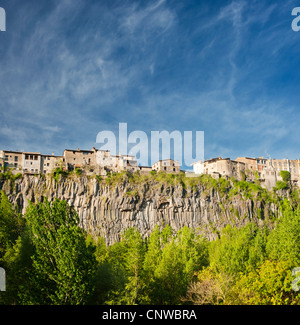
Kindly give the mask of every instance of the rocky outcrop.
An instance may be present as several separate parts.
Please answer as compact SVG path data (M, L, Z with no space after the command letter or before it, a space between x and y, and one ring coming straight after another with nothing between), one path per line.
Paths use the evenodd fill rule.
M244 199L242 195L237 195L230 197L221 194L213 187L209 189L199 183L197 188L185 188L180 184L171 186L167 184L152 182L141 182L137 184L133 184L128 181L123 181L113 186L99 181L95 178L81 177L74 176L66 178L62 178L57 182L49 176L45 177L24 175L23 178L12 181L0 181L0 189L4 190L11 202L19 206L20 211L24 214L29 200L33 202L40 202L45 196L49 201L57 198L67 201L69 205L74 207L80 218L81 226L94 236L105 236L108 245L118 241L123 230L129 227L136 227L144 237L148 236L156 225L171 225L174 231L186 226L196 229L210 239L216 238L222 228L229 224L239 227L245 225L248 221L253 221L259 225L268 222L270 216L275 216L279 214L279 210L276 204L253 199Z

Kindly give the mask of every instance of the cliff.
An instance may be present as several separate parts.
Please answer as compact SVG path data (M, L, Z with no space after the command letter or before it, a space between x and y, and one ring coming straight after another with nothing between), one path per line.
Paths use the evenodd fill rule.
M12 203L19 206L20 211L24 214L29 200L33 202L40 202L45 196L50 200L58 198L66 201L75 208L80 218L81 226L94 236L103 235L109 245L118 241L123 230L129 227L136 227L145 238L156 225L171 225L173 229L177 230L185 226L196 228L209 239L213 239L217 237L222 228L228 224L239 227L244 225L251 220L259 225L269 223L281 213L277 201L264 199L259 191L250 196L244 191L239 188L230 187L228 180L225 188L220 188L217 181L213 183L196 181L189 186L181 182L171 184L148 177L144 180L135 181L124 177L115 182L74 175L65 178L61 177L58 182L52 176L33 176L25 175L21 178L16 180L0 180L0 189L4 191Z

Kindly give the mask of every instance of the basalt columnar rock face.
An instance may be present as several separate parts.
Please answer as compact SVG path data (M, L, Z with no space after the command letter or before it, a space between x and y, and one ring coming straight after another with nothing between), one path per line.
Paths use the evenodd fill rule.
M12 203L19 206L20 211L24 214L29 200L33 202L40 202L45 197L50 201L56 198L67 201L69 205L74 207L80 218L81 226L94 236L100 235L105 237L107 244L111 244L119 240L122 232L129 227L136 227L144 237L148 236L156 225L170 225L176 231L185 226L197 229L209 239L217 238L219 231L228 224L239 227L250 221L260 224L267 223L270 215L276 215L280 214L276 204L253 199L245 199L240 195L236 195L229 198L219 193L215 188L208 188L200 184L194 189L180 185L170 185L152 181L135 184L125 181L110 186L93 178L72 176L67 178L62 178L57 182L49 176L45 177L24 175L24 177L15 181L0 181L0 189L4 191Z

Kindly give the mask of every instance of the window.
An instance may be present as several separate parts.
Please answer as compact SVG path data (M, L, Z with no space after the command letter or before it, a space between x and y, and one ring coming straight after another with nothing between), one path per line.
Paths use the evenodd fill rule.
M175 171L175 168L173 168L173 171ZM174 164L173 163L173 165L174 165Z
M18 156L15 156L14 159L15 162L19 161L18 160Z
M26 161L27 160L29 159L29 155L27 153L25 156Z
M5 161L8 161L8 157L9 159L8 155L5 155Z
M165 170L168 168L164 167L164 171Z

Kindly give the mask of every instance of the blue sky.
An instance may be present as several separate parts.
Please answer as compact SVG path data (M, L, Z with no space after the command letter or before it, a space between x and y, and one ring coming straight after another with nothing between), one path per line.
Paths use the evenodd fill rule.
M89 149L94 146L98 132L109 129L117 134L119 122L128 123L128 131L141 130L150 135L150 131L205 131L205 158L248 156L255 157L268 155L274 158L300 159L300 34L291 29L292 9L300 5L297 1L247 0L226 1L156 0L151 1L38 0L0 0L0 6L6 10L6 32L0 32L0 148L61 154L65 148Z

